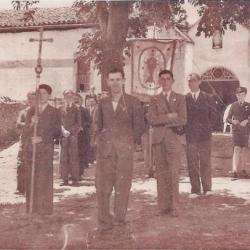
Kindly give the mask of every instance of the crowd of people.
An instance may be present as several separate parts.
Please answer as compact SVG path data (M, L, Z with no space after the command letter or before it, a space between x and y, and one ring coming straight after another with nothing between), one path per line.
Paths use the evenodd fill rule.
M96 171L95 180L98 211L98 230L102 232L110 230L115 226L121 226L127 224L125 220L132 181L133 163L133 154L137 145L141 145L143 140L145 161L150 167L155 164L155 175L157 182L158 203L159 211L157 215L162 216L167 214L178 216L180 153L185 143L188 170L191 186L190 199L203 195L212 195L211 146L213 116L216 112L211 96L200 90L201 78L196 72L189 75L188 84L190 91L186 96L173 91L174 77L172 72L168 70L159 71L159 83L162 88L162 93L152 97L145 111L137 98L124 92L125 76L122 69L113 69L108 73L107 82L111 92L98 96L91 94L86 98L85 108L81 96L70 90L63 91L64 100L63 105L58 108L53 107L48 103L52 92L51 86L44 84L40 85L37 93L28 93L28 107L20 113L17 124L18 128L22 130L21 137L20 150L18 156L18 190L26 195L27 212L43 215L51 214L53 210L53 161L54 141L58 140L61 148L60 159L60 172L62 180L61 185L70 185L77 186L86 168L96 161ZM236 92L238 101L232 104L227 119L233 126L234 153L233 158L233 176L238 177L245 173L245 149L248 145L249 131L250 104L245 101L247 89L243 87L239 87ZM110 212L110 198L113 190L115 191L114 200L114 212ZM39 97L36 105L37 96Z

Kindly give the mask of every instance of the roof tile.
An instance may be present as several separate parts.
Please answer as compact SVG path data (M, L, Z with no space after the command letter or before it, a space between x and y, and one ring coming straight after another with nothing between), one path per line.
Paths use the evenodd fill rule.
M58 8L37 8L26 10L0 10L0 27L19 27L36 26L45 25L66 24L85 24L95 20L86 20L87 13L83 14L77 16L77 9L68 7L62 7Z

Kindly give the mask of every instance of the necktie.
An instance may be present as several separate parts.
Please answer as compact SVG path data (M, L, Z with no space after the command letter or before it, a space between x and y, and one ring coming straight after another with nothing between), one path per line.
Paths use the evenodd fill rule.
M43 106L39 105L39 113L42 113L44 108Z
M170 94L167 94L166 97L168 102L169 102Z
M70 108L69 104L67 104L66 111L69 112Z
M197 98L196 100L196 96L194 92L193 97L193 98L196 103Z

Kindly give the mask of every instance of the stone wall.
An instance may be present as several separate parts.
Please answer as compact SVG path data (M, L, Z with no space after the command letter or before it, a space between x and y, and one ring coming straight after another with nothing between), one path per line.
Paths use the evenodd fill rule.
M227 134L218 133L214 133L212 137L211 159L212 167L212 176L215 177L224 177L229 176L229 171L231 171L232 167L233 146L232 139L232 134L227 133ZM186 157L185 149L185 145L183 145L181 152L180 150L181 164L180 175L183 176L188 176L187 164ZM143 156L142 152L137 152L135 155L135 159L136 161L140 161L143 163ZM250 174L250 149L247 155L247 160L246 169ZM144 170L141 172L147 173L146 169L142 169ZM143 164L142 168L144 168Z
M6 147L12 143L18 140L19 135L17 130L16 127L16 122L18 115L19 111L23 109L25 107L24 104L20 103L0 103L0 115L1 119L0 128L0 149Z

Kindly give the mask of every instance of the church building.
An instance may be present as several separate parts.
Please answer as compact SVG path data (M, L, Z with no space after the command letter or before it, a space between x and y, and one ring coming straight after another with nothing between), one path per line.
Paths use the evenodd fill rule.
M125 59L126 84L125 88L127 92L138 95L154 95L160 91L157 81L158 71L162 68L168 68L173 69L175 80L174 90L184 94L188 93L187 77L189 73L194 72L199 73L202 77L202 83L201 88L215 96L219 109L224 110L226 106L235 100L234 91L240 85L245 86L250 90L250 38L249 27L238 25L236 31L228 31L222 36L218 30L212 38L205 38L204 35L196 36L198 21L187 29L175 27L158 29L154 27L149 28L147 39L130 39L131 48ZM0 12L0 94L19 100L24 100L27 92L34 89L36 80L35 69L38 52L38 43L30 42L30 38L39 38L38 27L44 26L44 38L53 38L53 43L43 42L42 55L43 70L40 81L49 84L54 88L54 97L61 97L64 90L69 88L84 93L88 92L91 86L95 87L97 93L101 91L101 78L94 66L88 64L82 59L76 57L80 39L83 34L99 27L95 22L86 21L87 13L78 13L77 9L65 7L59 8L39 8L27 11L4 10Z

